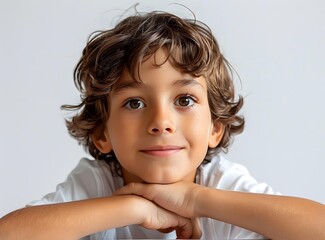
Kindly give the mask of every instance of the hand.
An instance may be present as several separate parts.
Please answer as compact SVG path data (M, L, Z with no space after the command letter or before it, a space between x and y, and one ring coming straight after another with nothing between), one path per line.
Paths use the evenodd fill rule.
M132 183L125 186L115 192L114 195L119 195L132 194L140 196L149 200L170 211L187 218L193 218L197 217L196 204L196 200L199 193L203 188L202 186L193 183L182 181L176 183L163 185L159 184Z
M178 215L174 213L164 209L158 206L152 202L147 200L143 198L139 198L140 202L136 206L139 212L140 216L144 216L141 219L139 224L147 229L158 230L164 233L167 233L176 230L177 238L187 239L192 238L196 239L201 237L201 233L200 226L198 220L192 220Z

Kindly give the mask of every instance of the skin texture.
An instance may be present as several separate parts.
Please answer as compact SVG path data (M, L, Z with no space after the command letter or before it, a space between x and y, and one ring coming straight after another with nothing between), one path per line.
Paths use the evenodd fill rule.
M167 59L163 50L158 50L156 54L142 64L140 73L143 84L136 84L128 72L124 71L119 82L110 96L110 117L103 132L94 134L93 140L99 150L103 152L109 152L113 149L122 166L124 182L142 182L168 184L182 180L193 182L196 170L204 158L208 147L216 147L222 137L223 127L212 122L208 104L206 83L204 78L197 78L178 72L168 61L160 67L154 66L154 63L162 63ZM58 239L77 239L83 236L106 229L114 228L134 224L138 224L149 229L155 229L165 232L176 230L178 238L199 238L201 234L198 219L194 218L186 218L164 209L144 198L130 195L120 196L43 206L31 207L15 211L0 220L0 239L52 239ZM26 222L33 222L32 228Z
M117 196L64 203L29 207L15 211L7 215L0 220L0 240L13 239L25 239L42 240L47 239L51 240L58 239L68 240L77 239L90 234L108 229L134 224L138 224L146 228L159 230L167 232L175 229L179 238L197 238L201 235L199 226L193 221L161 208L152 202L143 198L136 196L129 195L127 196Z
M216 125L212 122L208 101L206 81L203 77L194 78L188 74L184 74L173 67L169 61L158 67L154 64L161 64L166 60L167 56L161 48L150 58L142 64L139 72L142 82L137 82L131 78L129 73L126 69L110 95L110 116L106 124L105 130L93 139L98 149L107 153L113 149L116 156L122 166L125 183L137 181L141 182L165 184L185 180L193 182L197 167L201 164L206 154L208 147L216 147L221 139L223 131L221 124Z
M156 203L160 206L187 218L207 217L212 218L246 228L259 233L271 239L325 239L325 208L322 204L305 199L299 198L261 194L257 194L211 189L192 183L181 181L176 183L164 185L158 184L132 183L118 190L115 195L134 194L145 198Z
M0 240L15 239L61 239L66 240L77 239L102 230L137 224L149 229L155 229L166 233L175 229L178 238L199 238L201 235L198 217L207 217L243 227L262 234L272 239L325 239L325 209L324 205L305 199L280 196L234 192L207 188L193 183L196 170L204 158L208 147L216 147L222 138L223 127L219 122L212 122L207 99L207 90L204 77L194 78L178 71L167 61L158 68L154 63L163 63L166 58L164 51L160 49L155 55L142 64L139 72L142 82L136 84L127 71L123 72L120 80L110 95L110 113L104 132L96 132L91 138L101 152L107 153L113 150L121 164L125 183L130 183L110 197L24 208L13 212L0 219Z

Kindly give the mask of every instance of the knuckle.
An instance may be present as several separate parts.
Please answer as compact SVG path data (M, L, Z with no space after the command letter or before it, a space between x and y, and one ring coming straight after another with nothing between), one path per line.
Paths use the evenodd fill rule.
M134 182L129 183L127 186L129 189L134 189L136 187L136 183Z

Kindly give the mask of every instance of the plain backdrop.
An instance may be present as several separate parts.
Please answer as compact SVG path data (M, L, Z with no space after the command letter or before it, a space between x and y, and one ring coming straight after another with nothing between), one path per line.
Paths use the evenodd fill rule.
M325 2L321 0L248 0L228 0L152 1L139 1L138 11L162 10L171 12L183 17L192 18L191 12L182 6L171 4L177 2L185 5L193 11L198 19L209 25L219 42L222 51L241 77L234 80L239 94L245 96L245 105L241 113L245 115L247 124L244 133L237 136L226 157L230 160L245 165L257 180L268 183L276 190L284 194L309 198L325 204L325 106L324 102L325 84ZM73 70L90 33L96 30L111 28L120 18L133 12L123 13L137 1L87 0L0 0L0 80L0 128L0 217L13 210L22 207L30 201L41 198L45 194L55 190L56 184L64 180L81 158L88 155L82 149L67 133L64 123L64 115L59 108L62 104L79 102L79 95L73 84Z

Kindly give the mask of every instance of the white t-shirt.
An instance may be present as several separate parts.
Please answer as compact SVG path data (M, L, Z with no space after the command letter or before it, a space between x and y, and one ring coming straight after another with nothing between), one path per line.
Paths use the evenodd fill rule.
M40 200L32 202L28 205L39 205L64 202L101 197L110 196L119 188L123 187L123 179L112 172L109 166L106 162L97 160L90 160L83 158L73 171L68 176L65 182L58 185L56 191L45 196ZM201 165L197 172L196 179L196 183L202 185L212 188L237 191L258 193L275 194L279 194L272 190L272 188L264 183L258 183L249 173L246 168L238 164L229 162L221 156L217 155L208 163ZM263 236L236 226L207 218L201 218L202 239L263 239ZM154 239L176 239L175 232L165 234L152 230L148 230L142 227L135 225L120 227L122 228L111 229L88 236L82 239L92 240L121 239L145 239L149 238Z

